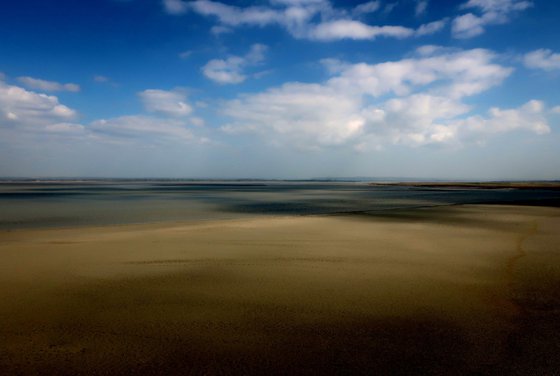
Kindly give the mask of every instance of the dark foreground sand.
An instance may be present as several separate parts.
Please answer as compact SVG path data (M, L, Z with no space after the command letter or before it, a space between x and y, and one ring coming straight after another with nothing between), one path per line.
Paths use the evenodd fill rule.
M51 230L25 230L0 233L0 374L286 374L400 374L429 375L494 374L551 375L560 373L560 209L506 206L463 206L395 213L383 217L367 215L275 218L191 224L147 225Z

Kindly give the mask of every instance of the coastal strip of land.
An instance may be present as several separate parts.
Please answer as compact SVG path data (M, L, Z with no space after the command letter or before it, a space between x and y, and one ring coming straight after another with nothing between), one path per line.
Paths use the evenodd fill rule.
M0 231L0 372L4 374L168 374L439 374L552 374L560 368L560 219L560 208L490 205L465 205L383 213L321 216L275 217L193 223L170 223L58 229Z
M560 190L560 181L544 181L540 182L530 181L522 181L518 182L506 181L484 182L457 182L447 181L443 182L431 181L420 181L416 182L412 181L410 182L375 182L369 183L370 186L377 187L400 187L423 188L456 189L510 189L533 190Z

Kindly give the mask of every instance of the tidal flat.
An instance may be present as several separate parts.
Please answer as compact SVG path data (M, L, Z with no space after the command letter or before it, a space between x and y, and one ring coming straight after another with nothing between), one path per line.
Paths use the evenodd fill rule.
M105 374L256 374L298 374L549 375L560 368L560 209L546 206L490 205L453 205L383 211L306 215L272 215L255 217L98 226L88 225L47 228L4 228L0 233L0 373L5 374Z

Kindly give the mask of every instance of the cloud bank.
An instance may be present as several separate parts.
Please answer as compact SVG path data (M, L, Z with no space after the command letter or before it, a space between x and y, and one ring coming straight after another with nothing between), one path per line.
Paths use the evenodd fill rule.
M321 84L291 82L256 94L250 94L229 102L223 112L233 120L222 128L227 133L254 133L275 144L290 145L302 149L316 149L339 145L349 145L358 150L376 149L395 144L414 146L439 144L444 145L458 145L468 142L479 142L494 134L517 130L526 130L540 135L549 132L544 103L532 100L516 109L491 108L486 116L468 115L473 109L463 101L468 97L481 93L499 84L512 73L512 69L495 63L496 55L490 51L482 49L453 51L433 46L426 46L418 49L414 57L397 61L374 64L361 63L353 64L332 60L324 61L333 76Z

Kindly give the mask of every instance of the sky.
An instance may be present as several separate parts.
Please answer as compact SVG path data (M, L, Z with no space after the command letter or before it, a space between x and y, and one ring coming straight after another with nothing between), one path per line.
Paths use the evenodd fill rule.
M324 177L356 177L485 180L560 179L560 2L547 0L389 0L360 1L310 0L241 0L237 1L183 0L7 0L0 7L0 177L85 177L258 178L300 179Z

